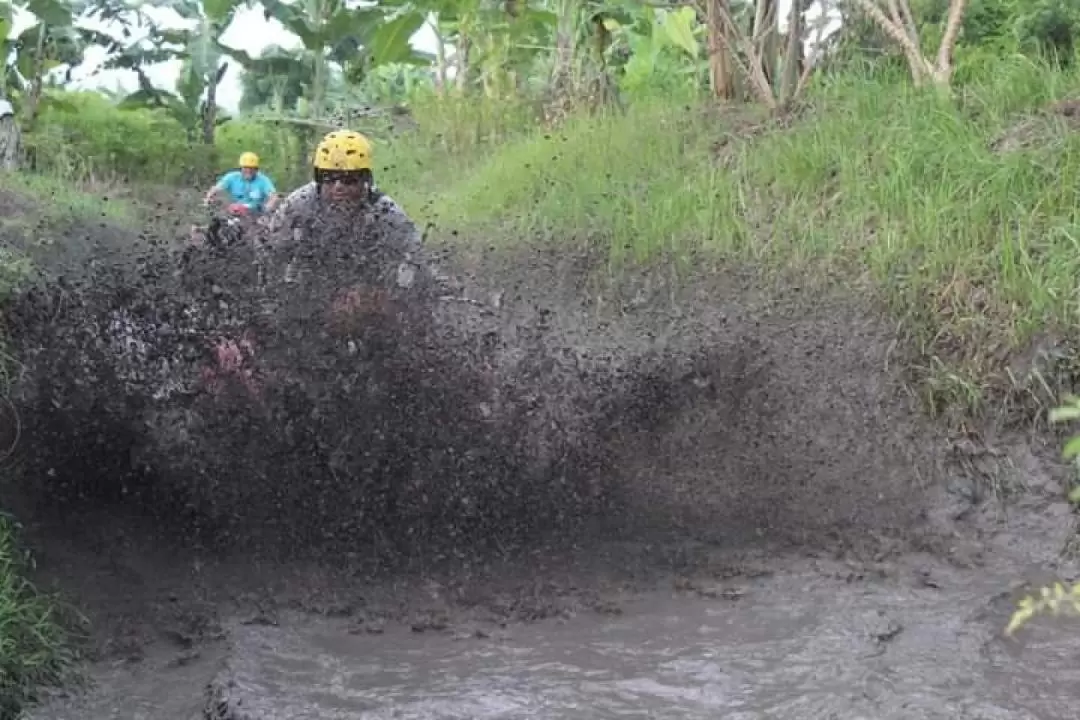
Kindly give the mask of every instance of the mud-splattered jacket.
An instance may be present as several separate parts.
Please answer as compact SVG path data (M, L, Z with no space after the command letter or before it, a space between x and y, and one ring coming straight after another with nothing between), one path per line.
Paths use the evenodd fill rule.
M351 255L361 256L366 262L364 276L399 289L427 286L439 293L452 292L452 281L431 260L422 244L422 235L401 207L388 195L373 188L369 201L359 210L344 216L320 197L315 182L310 182L289 194L267 221L267 239L262 252L271 273L280 274L276 279L291 283L304 282L305 277L315 270L310 253L332 253L342 248L333 248L324 242L329 237L347 238L360 244L349 248ZM304 254L309 255L309 262L304 262ZM334 262L322 257L319 262Z

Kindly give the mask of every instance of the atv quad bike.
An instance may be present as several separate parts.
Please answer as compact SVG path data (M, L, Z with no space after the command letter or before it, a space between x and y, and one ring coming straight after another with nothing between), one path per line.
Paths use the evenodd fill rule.
M232 203L222 208L212 206L210 219L206 226L192 225L190 243L196 247L207 247L220 252L240 245L259 222L259 218L251 213L249 208L241 203Z

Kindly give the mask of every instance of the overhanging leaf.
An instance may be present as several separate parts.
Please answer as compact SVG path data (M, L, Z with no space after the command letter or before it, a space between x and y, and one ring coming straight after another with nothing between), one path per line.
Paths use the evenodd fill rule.
M202 7L207 17L218 23L225 21L235 11L239 4L234 0L202 0Z
M1062 453L1064 460L1071 460L1080 455L1080 436L1072 438L1064 447Z
M249 70L255 65L257 59L245 51L221 44L220 40L215 40L215 44L220 51L228 55L242 67Z
M1080 419L1080 403L1074 398L1069 397L1065 400L1067 404L1061 407L1052 409L1049 414L1050 423L1056 423Z
M425 21L424 15L416 10L399 16L385 23L373 33L367 46L374 64L407 61L413 54L410 41L412 37L423 25Z
M20 52L16 57L14 65L18 72L25 78L29 80L34 76L34 61L33 56L29 53L24 53Z
M261 0L265 19L275 19L279 22L288 30L299 37L305 48L312 49L324 47L325 45L316 28L312 26L304 15L302 9L297 5L286 4L280 0Z
M72 15L71 6L61 0L29 0L26 7L32 14L47 25L62 26L72 25Z
M694 34L694 27L697 21L695 10L687 5L670 12L664 17L663 25L665 33L669 41L695 59L700 56L700 45Z
M154 107L159 107L164 104L160 96L165 92L144 89L140 89L129 94L120 101L117 106L122 109L130 109Z

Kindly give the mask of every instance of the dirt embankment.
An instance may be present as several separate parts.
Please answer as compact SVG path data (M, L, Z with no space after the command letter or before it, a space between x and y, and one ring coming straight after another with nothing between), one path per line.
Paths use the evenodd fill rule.
M1001 529L980 504L992 490L1040 478L1022 519L1043 524L1039 543L1013 551L1049 567L1067 532L1056 483L1025 439L986 445L944 438L920 418L902 382L903 357L888 323L857 297L805 297L797 290L760 289L753 273L728 272L672 281L661 271L643 274L599 291L586 259L555 252L531 251L455 264L473 278L475 297L501 296L499 312L484 318L458 314L457 327L470 331L455 347L480 342L510 422L494 428L459 421L457 404L475 405L474 398L444 393L448 383L425 386L438 401L409 405L416 413L395 420L412 428L454 426L458 432L424 436L423 448L464 456L408 493L397 487L394 506L364 507L363 527L345 539L291 534L290 557L256 525L257 514L228 525L228 542L210 545L206 533L190 533L191 509L176 523L176 505L148 506L155 493L133 492L129 462L132 426L122 423L126 409L90 392L64 409L74 420L49 415L56 442L23 443L22 452L50 458L68 480L84 470L81 492L59 504L48 501L51 485L34 476L6 489L5 506L21 510L30 524L42 571L81 603L98 627L93 657L114 663L98 676L115 695L154 697L140 676L169 677L199 688L212 677L221 717L233 717L245 690L229 684L230 627L286 624L294 611L339 617L357 633L376 633L401 622L418 632L477 632L515 621L619 611L612 598L673 580L690 588L749 573L814 555L835 555L859 567L896 563L916 553L964 568L983 563ZM274 504L288 529L334 522L357 513L311 463L309 478L282 473L299 502ZM259 499L266 478L239 468L218 483L248 483L255 494L228 496ZM203 711L202 691L173 696L177 718ZM339 426L373 409L351 406L337 420ZM99 411L111 418L109 425L85 425ZM30 504L26 482L44 490ZM141 473L134 481L153 484L156 476ZM455 533L455 517L471 531Z

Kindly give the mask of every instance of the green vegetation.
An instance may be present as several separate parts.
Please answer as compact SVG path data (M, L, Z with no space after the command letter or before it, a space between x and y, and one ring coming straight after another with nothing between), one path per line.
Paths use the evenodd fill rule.
M27 704L38 697L42 688L59 686L69 679L70 667L74 659L55 598L39 593L25 578L29 559L17 546L17 525L9 516L0 514L0 718L18 718Z
M1067 0L989 0L970 8L944 0L808 2L781 23L777 0L713 0L662 9L637 0L389 0L366 6L340 1L255 3L296 35L298 50L269 47L257 57L222 40L243 4L234 0L81 1L37 0L14 4L36 18L17 35L10 34L13 4L0 0L0 94L15 104L22 151L0 185L81 213L137 222L139 197L202 190L244 150L254 150L282 190L307 179L306 154L318 134L343 122L376 138L379 182L442 240L511 250L516 243L554 243L598 250L610 260L600 271L614 278L629 265L675 263L680 269L749 264L767 276L797 275L803 284L844 288L890 309L910 340L909 379L930 410L962 425L985 413L1037 419L1077 373L1076 280L1080 263L1080 139L1072 135L1073 112L1046 112L1057 101L1080 97L1080 70L1075 62L1080 19ZM133 93L70 91L56 73L79 61L90 43L106 49L106 68L128 68L140 81ZM15 602L29 591L13 576L0 587L0 606L38 608L19 615L29 628L49 616L44 606ZM219 103L225 67L243 67L241 111L232 117ZM146 68L163 58L182 61L176 88L154 87ZM430 54L409 46L408 38L427 21L438 40ZM172 8L187 24L170 28L148 18L144 6ZM24 259L0 254L0 286L9 287ZM1052 361L1012 366L1037 342L1051 349ZM823 9L843 21L834 33L813 19ZM113 22L115 34L88 28L87 17ZM27 637L59 638L51 624ZM41 676L48 681L59 666L40 661ZM890 14L893 6L906 10L910 23Z
M1040 615L1080 615L1080 581L1069 585L1058 582L1039 588L1037 592L1021 598L1005 629L1005 635L1012 635L1018 630ZM1068 396L1063 406L1054 409L1050 414L1050 422L1072 422L1080 419L1080 397ZM1080 458L1080 435L1075 435L1064 446L1062 453L1064 459L1073 463L1074 468L1078 467L1077 462ZM1068 499L1075 505L1080 505L1080 485L1075 477L1068 493Z

